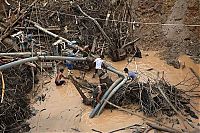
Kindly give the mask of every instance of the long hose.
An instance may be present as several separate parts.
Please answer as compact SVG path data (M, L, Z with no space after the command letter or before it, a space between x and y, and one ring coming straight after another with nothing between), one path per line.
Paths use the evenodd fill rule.
M106 101L110 101L109 100L117 91L118 90L122 87L121 86L125 84L128 79L127 77L123 77L125 78L115 87L104 101L102 105L97 114L98 115L100 115L102 111L107 103Z
M108 70L118 75L119 77L120 75L120 78L116 80L106 92L102 98L101 99L100 103L98 103L92 112L91 112L89 117L92 118L96 115L96 113L100 114L101 110L102 111L106 104L105 99L108 100L109 100L116 91L127 81L127 78L125 74L119 71L113 67L107 64L106 63L107 69Z
M0 66L0 71L13 67L18 65L23 64L27 62L30 62L40 60L63 60L78 61L84 61L87 59L85 58L72 57L56 56L35 56L37 57L32 57L18 60L5 64Z
M113 83L102 97L100 102L98 103L90 114L89 117L92 118L94 117L101 106L104 101L105 97L106 99L107 97L113 89L113 88L117 86L117 83L118 85L120 81L121 83L122 79L121 77L119 78Z

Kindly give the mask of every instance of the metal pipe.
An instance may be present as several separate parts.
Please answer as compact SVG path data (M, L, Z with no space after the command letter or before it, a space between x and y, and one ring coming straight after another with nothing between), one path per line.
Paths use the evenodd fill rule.
M118 83L122 81L122 77L121 77L117 79L109 88L106 92L101 99L102 100L98 103L90 114L89 117L92 118L95 116L98 110L101 106L104 101L105 97L106 99L107 97L110 93L114 87L116 87L117 84L120 84Z
M123 82L121 82L115 87L104 101L102 105L97 114L98 115L100 115L102 111L107 103L106 101L110 101L108 100L115 94L117 90L119 90L122 85L125 84L128 79L125 75L124 78L122 81Z
M11 53L0 53L0 56L31 56L32 53L30 52L15 52ZM37 53L33 53L33 55L45 55L48 53L42 52L35 52Z
M33 57L22 59L8 63L0 66L0 71L7 69L11 67L26 63L26 62L30 62L40 60L66 60L75 61L73 60L80 61L84 61L87 59L85 58L70 57L58 56L36 56L38 57Z

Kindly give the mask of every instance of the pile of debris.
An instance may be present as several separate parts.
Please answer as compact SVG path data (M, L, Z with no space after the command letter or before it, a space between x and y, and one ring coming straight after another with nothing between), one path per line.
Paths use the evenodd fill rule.
M193 111L189 108L190 103L190 99L182 90L178 89L174 86L171 85L163 80L160 80L156 83L149 82L147 83L141 83L143 82L133 83L129 84L120 89L111 100L111 102L115 103L117 105L121 106L132 103L137 104L140 106L140 110L144 112L145 115L150 116L156 116L156 114L160 111L164 114L170 117L174 115L179 111L177 110L184 112L188 114L192 117L198 119L198 118ZM171 102L174 107L174 109L170 104ZM175 107L177 111L174 110Z
M162 55L169 61L173 56L176 60L180 53L183 53L191 55L198 59L199 53L196 49L199 42L197 30L200 28L196 27L191 27L191 35L183 41L186 47L182 47L182 42L176 42L172 40L167 40L161 26L159 25L148 25L142 24L148 22L159 22L166 23L167 16L169 16L171 12L171 8L174 6L175 0L168 2L158 2L158 0L145 1L141 0L128 0L124 1L118 0L99 0L97 1L93 0L79 1L81 0L67 1L58 1L52 0L46 1L32 0L28 1L18 0L11 3L3 2L0 7L0 32L2 36L0 38L0 49L2 52L9 51L19 51L21 43L14 41L10 35L23 31L25 37L32 34L34 48L33 52L44 51L49 52L49 54L54 53L54 46L51 46L56 42L56 46L60 45L61 50L66 50L65 43L70 43L63 40L58 42L59 36L66 38L71 41L75 41L78 45L83 47L89 45L89 53L102 54L108 54L113 61L123 60L128 54L135 54L135 52L139 52L139 58L141 54L136 44L139 39L140 48L144 50L166 50ZM198 14L198 0L190 0L188 8L188 12L184 20L188 23L188 19L193 23L199 19ZM35 26L35 24L30 22L35 22L42 27L58 36L51 36L54 34L49 34L46 32L41 32L41 29ZM189 15L193 14L193 20Z
M139 110L143 112L147 116L156 116L161 113L166 115L170 117L173 116L179 112L189 115L194 118L198 120L198 116L195 113L190 107L190 97L180 89L177 89L177 86L170 85L170 84L163 79L161 79L156 81L150 80L146 83L142 82L127 82L113 95L109 101L109 102L114 103L113 104L121 107L127 105L134 104L138 105L140 109ZM96 103L96 96L95 92L96 92L97 85L90 83L86 80L78 79L71 77L72 82L75 86L81 95L83 99L83 104L84 102L86 105L97 106L93 104ZM82 93L83 89L89 90L87 94ZM103 93L101 97L105 94L108 88L105 90L103 90ZM110 108L114 106L107 105L106 107Z
M32 77L32 72L29 65L21 65L21 66L12 68L6 70L1 73L1 78L2 82L0 82L0 92L1 96L0 111L0 132L22 132L27 131L30 129L28 123L26 123L26 119L30 118L31 114L30 105L30 97L29 95L32 89L33 78Z
M92 57L85 62L75 62L76 69L90 69L92 66L93 58L93 54L100 55L105 54L109 55L113 62L125 59L130 54L134 56L141 57L140 49L134 44L143 36L142 41L148 46L150 41L153 45L155 40L158 40L158 43L166 43L163 33L151 28L148 29L139 23L135 23L139 16L156 13L158 17L161 13L163 2L157 2L157 0L146 1L141 0L134 2L130 0L123 1L119 0L88 0L82 1L78 0L72 1L62 1L50 0L46 1L32 0L28 1L20 0L10 2L6 0L0 3L0 52L32 52L28 55L41 55L43 51L47 55L54 55L69 56L68 50L75 49L80 52L81 57ZM148 116L155 116L159 112L171 116L179 112L188 114L193 117L199 119L189 107L190 99L184 92L171 85L163 79L146 82L127 82L111 97L110 102L118 106L122 106L130 104L138 104L141 110ZM0 110L0 132L17 132L28 126L23 121L31 116L27 94L31 92L34 77L29 67L23 64L19 67L10 69L3 71L1 87L0 93L2 94ZM84 104L95 106L96 104L94 93L97 86L86 81L78 80L72 77L72 81L83 98ZM82 92L82 88L87 88L94 98L89 98ZM138 36L137 33L145 30L145 35ZM153 39L150 31L146 32L146 30L153 31ZM6 62L1 60L1 65ZM144 12L137 12L142 10ZM137 8L135 5L137 2Z
M136 24L132 24L122 23L118 21L134 21L135 17L134 13L132 13L133 3L130 1L101 1L103 0L95 1L85 1L84 3L81 1L64 1L56 1L52 0L45 2L41 2L36 0L31 3L29 0L28 2L22 1L14 2L9 5L4 3L2 13L5 18L5 21L3 20L0 26L2 35L0 39L2 42L1 51L31 51L31 45L35 45L33 52L46 51L50 54L56 55L54 47L60 48L59 54L66 50L66 46L69 44L73 45L72 41L77 42L75 43L81 47L88 46L88 50L86 52L100 55L101 54L109 54L113 61L123 60L128 54L136 54L138 51L141 58L141 54L138 47L133 44L140 39L134 35L135 27L140 26ZM27 41L31 37L33 44L31 44ZM62 37L66 37L71 41L67 41L65 38L60 39L61 35ZM113 19L117 19L120 18L120 20L116 21L112 21ZM14 9L19 9L16 11L12 10ZM123 10L117 10L115 9L125 9ZM10 12L9 16L8 16L7 12ZM22 48L26 45L26 49Z

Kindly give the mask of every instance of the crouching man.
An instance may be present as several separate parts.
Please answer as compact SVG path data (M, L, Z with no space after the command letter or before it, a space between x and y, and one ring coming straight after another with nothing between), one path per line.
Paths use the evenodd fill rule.
M137 72L131 71L128 70L128 68L124 68L124 72L128 74L128 78L132 81L137 81L138 77L137 76Z
M66 83L65 80L64 80L61 78L67 79L67 77L63 75L64 69L60 69L60 71L57 75L55 79L55 84L58 86L60 86Z

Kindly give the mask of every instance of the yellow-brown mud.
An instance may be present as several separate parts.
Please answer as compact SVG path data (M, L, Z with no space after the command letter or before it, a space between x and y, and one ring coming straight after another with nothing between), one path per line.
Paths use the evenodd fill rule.
M92 107L86 106L82 103L82 100L74 86L69 80L66 85L60 87L56 87L55 83L53 78L50 84L45 85L41 93L47 94L45 101L40 103L39 101L32 106L39 110L36 116L32 117L29 121L32 128L30 132L77 132L73 129L77 129L81 132L92 132L92 128L103 132L107 132L123 127L136 124L143 124L144 122L141 118L131 115L121 111L108 109L104 111L101 115L96 117L92 119L89 118L89 114L92 110ZM144 52L143 51L144 55L148 54L149 56L144 56L142 59L136 59L136 62L132 61L127 67L132 70L137 70L140 74L140 80L144 81L147 80L147 76L156 77L157 73L158 72L162 73L163 70L165 74L165 79L169 81L172 84L176 84L183 80L187 74L187 78L194 76L189 69L190 66L196 71L198 71L200 66L195 64L188 58L183 55L180 59L181 63L185 62L185 68L181 69L176 69L166 64L165 61L159 59L156 52ZM111 64L122 72L127 63L127 60L123 60L125 61L115 62L107 61L107 63ZM98 83L98 78L92 79L92 72L87 73L85 78L89 81L94 83ZM196 100L192 101L193 105L199 110L199 104L197 98ZM173 124L168 122L173 118L169 118L163 122L170 126ZM74 71L73 75L79 76L79 71ZM180 86L185 90L189 90L190 88L184 86ZM179 128L182 127L179 123L173 127ZM112 74L109 75L114 79L117 77ZM150 118L157 120L164 118ZM145 71L150 68L154 69L150 71ZM195 126L198 122L198 120L195 120ZM144 115L140 112L136 114ZM200 90L200 87L194 90ZM138 106L134 106L135 110Z

